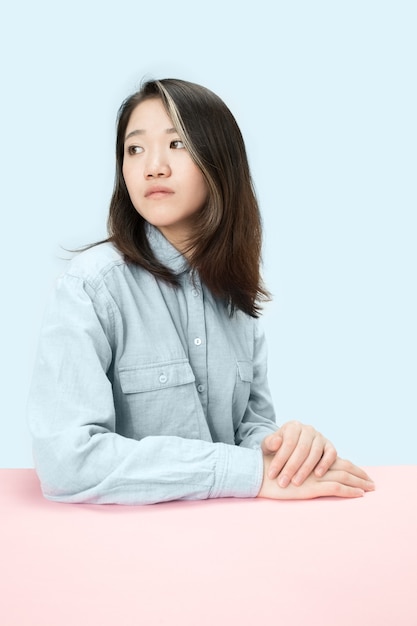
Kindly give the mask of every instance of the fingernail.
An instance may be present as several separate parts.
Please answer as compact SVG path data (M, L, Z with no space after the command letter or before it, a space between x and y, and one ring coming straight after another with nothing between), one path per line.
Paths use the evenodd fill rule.
M366 484L370 491L371 490L375 490L375 483L372 481L366 481Z
M289 479L288 476L284 475L280 477L278 483L280 487L285 488L287 487L289 483Z

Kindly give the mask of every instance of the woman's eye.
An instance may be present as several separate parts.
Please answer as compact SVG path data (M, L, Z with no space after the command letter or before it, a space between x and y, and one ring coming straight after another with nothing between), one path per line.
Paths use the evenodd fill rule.
M128 154L133 155L143 152L143 148L139 146L129 146L127 152L128 150Z
M175 140L171 142L170 147L176 149L181 149L185 148L185 147L184 143L180 140Z

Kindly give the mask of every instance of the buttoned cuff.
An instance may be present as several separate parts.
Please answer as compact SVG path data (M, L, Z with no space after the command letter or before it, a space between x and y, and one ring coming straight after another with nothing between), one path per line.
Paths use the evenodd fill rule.
M260 490L263 478L263 459L261 450L256 450L244 448L237 446L220 443L216 445L218 448L218 456L216 465L215 480L213 487L209 495L210 498L229 497L251 498L256 497Z

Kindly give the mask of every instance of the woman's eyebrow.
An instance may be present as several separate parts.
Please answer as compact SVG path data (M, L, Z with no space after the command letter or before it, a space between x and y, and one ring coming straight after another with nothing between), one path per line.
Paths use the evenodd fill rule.
M125 136L125 141L127 141L130 137L139 135L143 135L146 134L146 131L142 129L136 129L127 134L126 138ZM164 132L168 134L176 134L177 132L178 131L174 128L169 128L164 131Z

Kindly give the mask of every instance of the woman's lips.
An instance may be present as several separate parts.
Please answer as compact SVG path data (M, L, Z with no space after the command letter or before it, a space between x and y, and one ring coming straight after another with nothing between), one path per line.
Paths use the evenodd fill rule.
M145 192L145 197L148 198L155 199L167 197L168 195L172 195L174 192L173 190L167 187L160 186L156 186L147 190L146 194Z

